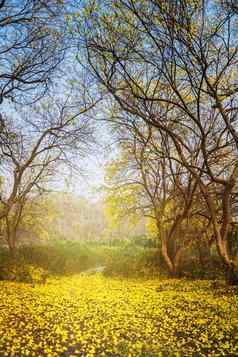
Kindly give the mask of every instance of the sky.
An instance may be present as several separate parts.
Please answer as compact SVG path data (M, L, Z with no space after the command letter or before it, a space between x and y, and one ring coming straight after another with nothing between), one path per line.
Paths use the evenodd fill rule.
M104 179L105 175L105 167L115 156L116 147L110 132L108 125L105 121L100 121L96 123L95 136L96 143L92 151L81 162L82 171L82 175L79 174L72 178L71 183L67 189L76 194L82 196L91 200L96 200L102 197L102 193L101 188L105 183Z

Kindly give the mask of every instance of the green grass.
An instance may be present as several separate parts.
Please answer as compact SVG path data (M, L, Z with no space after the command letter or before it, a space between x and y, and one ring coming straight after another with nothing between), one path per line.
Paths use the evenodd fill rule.
M51 275L62 276L76 274L86 270L94 268L98 266L106 266L105 274L108 276L123 276L128 277L153 276L160 273L161 269L159 265L160 262L158 252L155 248L145 248L132 244L126 244L123 246L111 246L94 242L64 242L50 242L46 245L41 245L24 246L19 248L16 253L15 259L12 259L7 250L0 249L0 279L24 281L24 275L28 280L27 267L28 265L43 269Z
M159 280L106 278L100 274L92 275L81 274L69 277L59 278L51 278L45 285L37 284L33 287L29 284L0 281L0 356L62 356L85 356L89 357L98 356L145 356L238 356L238 297L235 290L227 287L221 283L215 283L211 281Z

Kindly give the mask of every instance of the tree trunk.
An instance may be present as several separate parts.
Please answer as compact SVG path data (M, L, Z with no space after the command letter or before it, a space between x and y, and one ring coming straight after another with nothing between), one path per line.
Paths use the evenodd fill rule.
M185 249L183 247L179 247L181 248L178 248L175 254L174 259L174 271L177 276L180 276L181 274L181 268L180 270L181 264L181 260L183 252Z
M227 268L226 275L226 280L229 285L238 285L238 267L234 264L232 264L232 266Z
M170 257L169 256L167 246L167 241L166 243L163 239L162 241L162 255L169 271L173 276L174 272L174 267Z
M166 265L168 269L170 274L173 275L174 275L174 266L170 256L169 257L168 248L168 242L166 234L166 233L160 226L159 231L160 231L161 245L162 255Z
M230 202L229 191L228 189L224 191L223 202L223 220L221 230L217 220L217 216L213 201L208 192L206 187L201 186L202 192L205 199L210 212L216 245L218 253L222 261L226 267L227 273L227 282L232 282L233 285L235 281L234 272L234 264L229 254L227 247L227 237L230 225L231 219Z
M15 258L16 254L16 235L14 231L9 230L7 234L7 241L9 250L12 257Z

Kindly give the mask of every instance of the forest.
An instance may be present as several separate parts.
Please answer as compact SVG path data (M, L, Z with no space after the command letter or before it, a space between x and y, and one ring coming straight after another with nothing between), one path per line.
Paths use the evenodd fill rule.
M47 357L154 356L238 356L238 100L238 3L234 0L0 0L0 357L43 356Z

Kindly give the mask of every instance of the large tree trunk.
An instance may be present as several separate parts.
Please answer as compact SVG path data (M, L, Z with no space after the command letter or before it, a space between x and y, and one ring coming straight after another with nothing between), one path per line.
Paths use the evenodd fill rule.
M227 283L232 284L238 284L238 280L236 276L235 268L236 264L236 257L231 257L228 250L227 241L228 233L230 228L231 222L231 198L232 186L230 185L225 187L222 201L222 222L221 229L218 223L217 216L214 204L211 197L210 197L209 193L205 187L201 187L203 194L210 212L216 245L218 253L222 261L226 268Z
M238 285L238 268L237 270L238 264L238 260L236 256L234 257L230 257L229 254L227 246L227 242L222 237L220 232L217 232L216 240L218 252L226 268L226 280L229 285Z
M10 253L11 254L13 258L15 258L16 252L16 230L14 224L12 227L11 225L11 221L10 223L7 216L6 218L6 224L7 228L6 232L7 236L7 242Z
M183 250L182 248L178 248L172 257L169 253L169 240L167 235L165 231L161 230L163 231L160 231L161 239L161 243L162 255L169 272L172 277L178 277L180 274L180 263L181 257Z
M161 241L162 255L166 265L168 269L170 274L173 275L174 275L174 266L172 260L169 255L168 250L168 242L166 238L165 234L160 232L161 236Z
M226 280L229 285L238 285L238 266L236 264L232 263L232 266L227 268L226 275Z
M174 268L173 263L169 254L168 247L168 238L166 230L163 228L159 218L156 218L156 222L160 237L161 245L161 252L165 263L168 270L171 275L174 275Z
M8 244L9 250L10 252L12 257L15 258L16 254L16 237L14 233L15 232L11 232L10 236L8 238Z

